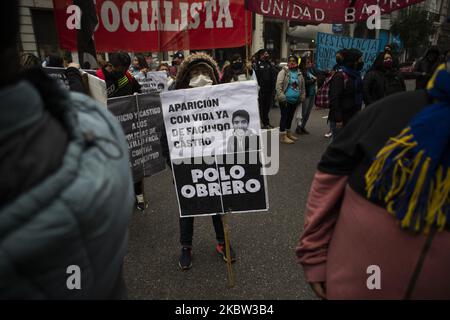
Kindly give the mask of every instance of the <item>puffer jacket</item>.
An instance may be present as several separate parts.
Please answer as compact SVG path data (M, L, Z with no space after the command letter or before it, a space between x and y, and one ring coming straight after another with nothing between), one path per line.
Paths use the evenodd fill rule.
M117 121L107 110L85 95L66 91L41 73L25 79L0 90L2 105L0 109L0 165L3 185L8 186L8 194L2 194L0 205L0 299L111 299L123 297L124 291L122 272L123 260L126 253L128 226L133 208L133 188L128 156L128 148L122 129ZM71 265L79 268L81 289L69 289L70 284L76 284L77 271L71 271Z
M278 74L276 84L276 98L279 103L283 103L287 100L286 99L285 93L289 85L290 76L288 67L284 67ZM298 72L298 78L300 89L300 101L298 101L299 104L305 101L306 93L305 81L301 71L299 69Z

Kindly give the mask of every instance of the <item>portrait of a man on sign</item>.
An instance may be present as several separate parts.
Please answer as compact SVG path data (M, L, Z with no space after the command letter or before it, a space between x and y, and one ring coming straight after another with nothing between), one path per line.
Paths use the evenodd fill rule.
M250 118L249 113L245 110L236 110L232 115L232 119L233 133L228 140L227 147L227 152L231 153L236 152L240 152L252 150L259 150L259 138L257 134L253 130L249 128Z

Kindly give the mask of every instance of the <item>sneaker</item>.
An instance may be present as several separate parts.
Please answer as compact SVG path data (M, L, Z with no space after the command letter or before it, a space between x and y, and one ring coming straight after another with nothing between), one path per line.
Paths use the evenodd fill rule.
M296 134L301 135L302 133L302 131L300 126L297 126L295 132Z
M183 247L181 250L181 254L179 260L179 267L183 270L189 270L192 266L192 248L187 247Z
M147 207L148 209L148 202L145 201L144 196L143 194L139 194L141 195L136 195L136 208L140 211L144 211Z
M226 249L225 244L218 244L217 243L216 250L220 257L221 256L224 261L227 262L226 251ZM230 249L231 261L232 263L236 261L236 255L230 244Z
M324 136L327 138L331 138L332 134L330 131L328 134L327 132Z

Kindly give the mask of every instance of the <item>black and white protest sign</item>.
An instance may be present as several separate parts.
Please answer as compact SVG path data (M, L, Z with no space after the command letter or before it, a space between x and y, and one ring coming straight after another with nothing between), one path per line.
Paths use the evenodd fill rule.
M173 170L180 209L180 217L222 214L226 212L241 213L245 212L266 211L268 207L265 176L261 174L262 167L261 162L241 164L229 164L218 161L218 157L209 157L203 161L196 161L196 159L190 159L190 165L183 163L173 163ZM246 152L248 158L252 157L249 153L258 153L258 151Z
M262 165L260 160L261 144L257 86L255 81L244 82L165 92L161 94L165 125L181 217L222 214L228 212L266 211L268 207L265 177L262 173Z
M83 85L87 94L100 103L106 106L107 102L107 96L106 85L105 81L97 77L95 70L86 70L80 69ZM70 90L69 78L67 77L66 68L46 67L42 68L46 74L52 78L55 79L67 89Z
M130 166L132 169L134 182L139 182L145 177L155 174L165 169L165 161L163 156L160 142L160 138L163 131L163 120L159 95L160 94L154 93L121 97L108 99L108 108L116 117L121 124L128 142L130 155Z
M155 91L162 92L168 90L168 77L166 71L153 71L151 72L140 72L134 75L135 78L141 86L141 92L144 93L157 92Z
M60 84L62 84L65 88L70 89L68 77L67 79L66 69L65 68L47 67L43 67L43 71L50 77L57 80Z
M260 148L257 144L259 139L260 121L258 107L258 91L256 81L241 82L205 87L173 91L163 92L161 96L166 130L171 159L175 159L206 156L228 153L236 151L256 150Z

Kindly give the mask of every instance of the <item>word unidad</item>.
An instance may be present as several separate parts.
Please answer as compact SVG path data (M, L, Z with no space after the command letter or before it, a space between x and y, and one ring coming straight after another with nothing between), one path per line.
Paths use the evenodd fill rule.
M241 179L245 176L245 169L239 165L235 165L230 168L228 175L224 167L220 167L218 171L216 168L209 168L204 171L197 169L191 170L191 174L194 185L184 185L181 189L181 193L184 198L203 197L222 196L236 194L255 193L261 190L261 183L255 179L250 179L244 183ZM207 183L198 183L200 179L205 179ZM220 179L221 182L216 182Z
M159 1L126 1L122 3L116 3L113 1L105 1L101 4L99 21L108 32L116 32L122 24L126 31L130 32L143 31L180 31L190 29L196 29L201 25L200 14L204 9L205 14L204 29L221 28L233 28L234 24L230 11L230 0L213 0L197 2L179 2L178 12L174 11L173 1L162 1L162 9ZM71 5L67 7L66 12L69 16L66 21L66 25L69 30L81 29L81 9L75 5Z
M262 13L275 15L285 17L291 20L307 20L319 22L323 21L327 18L326 13L323 9L311 7L306 4L297 4L295 1L289 2L273 0L266 0L260 2L260 9ZM345 22L353 22L357 21L358 15L363 16L369 16L373 19L380 16L381 10L378 5L370 5L365 3L362 8L361 12L358 13L355 8L349 6L345 8ZM390 0L392 8L394 2L396 5L396 0ZM370 25L372 25L371 21Z

